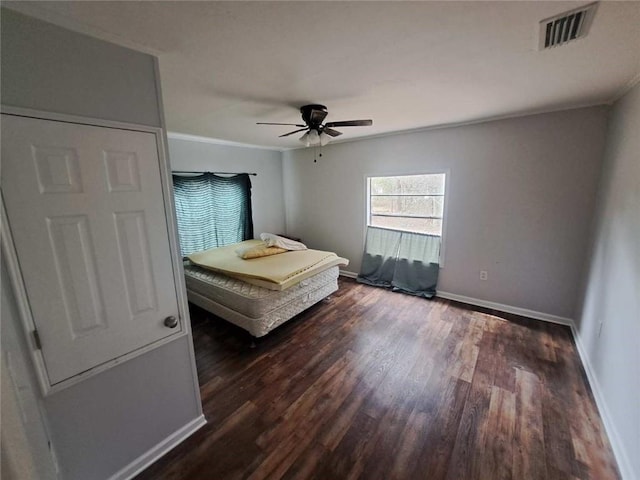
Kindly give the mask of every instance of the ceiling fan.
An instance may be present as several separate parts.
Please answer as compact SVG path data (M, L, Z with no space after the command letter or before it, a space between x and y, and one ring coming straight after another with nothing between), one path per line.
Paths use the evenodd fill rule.
M343 133L336 130L332 127L363 126L370 126L374 123L371 119L363 120L351 120L322 123L326 117L328 113L326 106L317 104L311 104L300 107L300 111L304 124L277 123L267 122L256 122L260 125L289 125L299 127L303 127L279 136L284 137L305 131L300 139L306 146L319 145L325 145L330 141L332 137L337 137Z

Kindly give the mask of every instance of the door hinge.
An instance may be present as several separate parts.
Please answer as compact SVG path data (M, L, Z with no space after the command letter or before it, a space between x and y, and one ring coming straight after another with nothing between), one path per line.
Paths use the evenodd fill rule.
M33 336L36 349L41 350L42 350L42 345L40 337L38 332L37 329L34 329L33 332Z

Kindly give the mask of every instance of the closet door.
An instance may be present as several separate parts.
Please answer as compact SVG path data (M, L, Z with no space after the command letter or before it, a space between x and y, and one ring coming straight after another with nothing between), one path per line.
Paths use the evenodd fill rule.
M37 329L48 378L52 385L182 331L180 322L173 328L164 325L167 317L179 318L177 296L172 264L161 181L156 136L152 133L14 116L2 114L2 194L32 315Z

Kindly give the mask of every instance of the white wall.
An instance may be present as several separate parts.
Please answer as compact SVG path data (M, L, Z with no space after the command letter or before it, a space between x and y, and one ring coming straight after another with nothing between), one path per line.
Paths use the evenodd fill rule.
M279 233L285 233L284 206L281 153L278 151L238 146L222 145L204 141L188 140L175 138L170 134L169 139L169 148L172 170L199 171L215 171L235 173L258 173L251 177L252 189L252 201L254 228L254 233L257 238L262 232Z
M43 398L36 387L31 388L42 407L64 479L101 479L110 477L201 415L190 337L183 337L121 364L67 389ZM156 90L155 61L153 57L74 33L2 8L2 100L16 106L158 126L162 123ZM2 281L2 331L14 331L22 335L15 304L9 283ZM9 357L25 359L25 366L33 370L25 342L7 342L3 334L2 343L3 362ZM52 64L52 59L60 60L59 68ZM146 90L152 95L154 101L148 101ZM31 447L38 454L37 446L33 440ZM120 105L123 99L131 104L125 106ZM88 96L92 98L81 105Z
M2 77L1 90L2 104L47 111L155 126L161 126L162 116L158 102L158 93L155 80L155 62L152 56L60 28L44 22L36 22L24 15L2 8L3 21L17 26L2 32L2 52L1 59Z
M1 390L1 407L2 427L0 431L0 447L1 453L0 476L5 479L24 479L53 480L57 478L55 462L48 445L49 439L41 406L39 385L31 365L25 338L20 326L16 300L11 289L7 288L10 283L10 278L6 268L6 262L3 254L0 266L0 304L0 322L2 358L0 360L2 377Z
M578 333L584 361L589 372L592 386L598 395L600 408L625 478L640 479L640 360L640 100L640 85L637 86L614 105L607 135L607 145L598 205L598 214L592 251L589 264L582 314L579 318Z
M449 174L446 212L445 265L441 272L438 290L567 318L574 317L603 152L607 109L601 106L456 127L402 134L331 145L323 149L323 156L314 164L312 148L284 152L284 186L288 233L299 237L310 246L334 251L350 260L349 270L359 272L365 232L365 175L424 173L445 171ZM479 270L488 270L488 281L479 281Z

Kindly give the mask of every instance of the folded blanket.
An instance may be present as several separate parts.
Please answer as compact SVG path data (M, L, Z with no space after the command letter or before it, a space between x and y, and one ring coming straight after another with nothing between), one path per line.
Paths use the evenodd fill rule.
M236 250L237 255L241 258L246 260L268 256L283 253L287 251L286 249L274 246L268 246L265 242L258 245L240 248Z
M262 233L260 237L268 246L284 248L284 249L292 251L305 250L307 249L306 245L300 242L284 237L269 233Z

